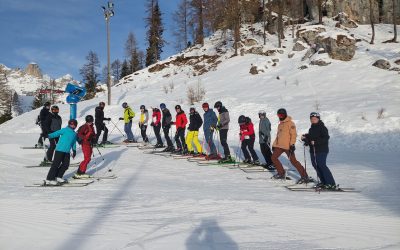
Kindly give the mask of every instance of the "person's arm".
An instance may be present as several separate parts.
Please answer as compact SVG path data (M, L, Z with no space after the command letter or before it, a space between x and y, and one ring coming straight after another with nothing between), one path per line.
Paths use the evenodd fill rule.
M289 146L295 145L297 136L297 133L295 124L292 121L290 125L289 123L290 129L289 127L290 140L290 144Z
M321 132L319 136L315 139L314 144L315 145L328 144L329 138L330 138L328 130L324 125L321 130Z
M52 133L48 135L49 139L56 138L60 136L64 133L64 129L66 129L65 128L61 129Z

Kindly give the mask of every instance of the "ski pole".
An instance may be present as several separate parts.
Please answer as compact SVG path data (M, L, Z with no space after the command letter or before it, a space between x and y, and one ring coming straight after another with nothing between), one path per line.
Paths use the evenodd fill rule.
M315 146L313 144L313 148L314 162L316 167L315 168L315 169L317 173L317 180L319 184L320 182L320 181L318 173L318 167L317 163L316 156Z
M115 123L110 120L114 125L114 126L110 133L109 134L109 135L114 131L116 127L119 122L119 121L118 119L117 123Z
M121 134L124 138L125 136L122 132L117 126L117 124L112 121L111 121L114 125L115 126L113 130L116 128L117 128L117 129Z

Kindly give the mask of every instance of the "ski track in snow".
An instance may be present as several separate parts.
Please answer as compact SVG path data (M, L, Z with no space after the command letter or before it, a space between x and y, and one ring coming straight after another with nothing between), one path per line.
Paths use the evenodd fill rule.
M1 249L24 249L29 245L30 249L166 249L217 249L395 249L400 247L398 235L400 229L399 204L395 191L400 187L395 181L395 190L389 193L390 187L375 185L374 181L383 177L379 170L373 170L362 164L350 166L339 162L332 162L331 167L337 180L343 185L358 188L362 193L299 193L286 190L282 185L289 184L264 180L246 180L246 176L269 178L272 173L245 173L239 170L220 167L201 166L187 161L147 154L136 148L121 147L101 150L108 163L104 164L99 156L94 158L98 164L96 175L108 174L107 170L110 166L118 177L114 180L101 180L82 188L23 188L24 184L44 179L49 168L26 169L21 166L27 163L39 162L43 154L40 150L20 150L16 155L19 145L14 143L0 145L1 180L0 233ZM27 138L34 140L36 135L17 135L4 138L22 143ZM383 203L374 197L382 196L394 203ZM74 167L67 170L67 176L74 172ZM79 154L74 162L83 157ZM399 171L395 170L394 174L398 177ZM372 166L376 160L370 159Z

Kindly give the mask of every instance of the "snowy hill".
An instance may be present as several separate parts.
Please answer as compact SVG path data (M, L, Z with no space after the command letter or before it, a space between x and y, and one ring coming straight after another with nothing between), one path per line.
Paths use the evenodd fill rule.
M285 107L296 123L299 135L309 129L309 113L318 109L331 134L328 164L340 186L354 187L362 193L299 193L286 190L283 186L288 184L270 181L271 173L245 173L241 170L209 166L199 166L190 162L146 154L135 148L122 147L102 150L103 159L96 151L89 173L100 176L107 174L109 169L119 177L115 180L101 180L83 188L35 189L22 186L45 178L48 169L29 169L22 167L41 161L43 152L22 150L19 146L35 144L39 131L34 122L39 110L24 114L0 126L2 141L0 148L1 194L0 247L6 249L22 249L28 246L32 249L304 249L399 249L400 216L398 155L400 151L400 75L395 71L385 70L371 66L377 59L387 59L394 68L400 56L400 45L381 43L391 37L389 25L377 25L377 38L375 46L368 43L369 26L362 25L355 29L344 30L335 28L333 22L326 20L326 36L340 32L359 40L354 58L347 62L330 59L326 53L313 55L310 59L301 61L308 48L298 52L291 51L295 43L291 36L291 31L287 30L283 49L277 49L277 39L273 36L267 36L267 45L262 46L262 37L257 34L261 26L243 27L242 40L255 40L242 48L248 51L261 46L263 53L269 52L270 56L251 53L233 57L232 41L229 34L217 33L207 39L204 47L195 47L123 79L112 90L112 105L105 108L105 114L122 130L122 124L116 122L123 112L120 104L127 102L137 112L141 104L155 107L164 101L172 112L175 104L181 104L187 113L190 106L187 99L188 86L204 88L206 92L204 100L212 104L220 99L230 112L231 122L228 141L233 153L238 151L238 115L245 114L258 124L257 112L261 109L265 110L272 123L272 136L274 140L278 123L276 112L278 108ZM108 93L101 93L94 99L80 103L78 107L79 124L83 123L85 115L92 114L99 101L105 101ZM304 160L302 144L298 142L296 153L300 163L307 159L307 169L310 175L315 177L307 152ZM116 143L124 138L115 128L109 138ZM60 105L60 112L65 122L69 117L68 105ZM309 65L311 61L321 59L330 64L326 66ZM264 71L254 75L248 73L253 65ZM71 177L76 168L71 167L65 177ZM203 100L193 104L200 112ZM297 180L297 172L291 171L290 176ZM83 158L80 152L73 163ZM285 168L294 168L284 160ZM140 132L134 124L135 136ZM108 123L110 132L115 125Z

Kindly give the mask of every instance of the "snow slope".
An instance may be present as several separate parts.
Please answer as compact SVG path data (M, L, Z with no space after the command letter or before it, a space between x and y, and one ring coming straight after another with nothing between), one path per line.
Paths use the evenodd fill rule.
M363 41L359 43L355 58L349 62L341 62L325 58L333 63L325 67L311 66L300 60L305 51L296 53L292 59L287 58L293 44L288 32L284 53L273 56L248 55L230 58L232 52L227 45L216 70L195 77L191 66L178 67L174 66L155 73L148 73L146 69L128 78L112 89L113 105L106 107L105 112L115 123L122 114L121 103L126 101L137 111L141 104L153 107L164 101L172 112L174 104L182 104L185 111L189 109L186 98L187 87L200 82L207 91L205 100L211 104L220 99L230 112L232 122L229 134L229 143L233 153L238 149L238 127L236 121L240 113L250 116L257 125L257 110L265 109L272 123L274 138L278 121L275 115L277 108L285 107L296 122L299 134L307 131L309 126L308 115L318 107L331 135L328 163L337 181L341 186L354 187L362 193L299 193L286 190L283 186L287 184L269 180L271 173L245 173L241 170L199 165L185 161L145 154L140 149L123 147L102 150L103 158L96 152L89 172L96 175L106 175L109 168L119 177L114 180L101 180L83 188L25 188L24 185L44 179L48 169L29 169L22 167L39 162L44 154L39 150L21 150L19 146L35 144L39 128L33 125L39 110L27 113L0 126L1 143L0 148L0 249L161 249L400 249L400 204L398 192L400 186L399 175L400 132L399 73L379 69L371 66L376 59L386 58L392 62L400 57L400 47L395 44L380 44L389 37L390 26L378 25L377 30L377 44L372 46ZM208 39L204 48L193 49L185 55L216 54L215 48L221 44L220 37L218 33ZM106 99L106 94L100 94L95 99L80 103L78 112L80 124L86 114L93 114L97 103ZM358 37L367 39L368 25L350 31ZM269 68L255 76L248 74L251 64ZM122 135L115 128L110 137L113 142L123 140ZM65 122L68 116L68 107L60 104L60 111ZM300 161L304 162L302 145L298 143L296 152ZM269 35L267 49L275 48L277 40ZM309 174L315 177L307 152L306 157ZM378 109L385 108L384 119L377 119ZM172 92L164 93L163 86L173 86ZM70 168L65 176L70 177L76 169ZM297 172L290 171L290 177L298 178ZM309 66L305 71L297 68L304 64ZM280 59L276 66L272 66L272 59ZM80 152L73 163L83 158ZM284 166L292 168L283 157ZM246 176L260 179L247 181ZM111 132L114 126L111 122L108 126ZM195 103L199 111L202 103ZM140 133L135 125L134 134ZM116 125L122 130L121 122Z

